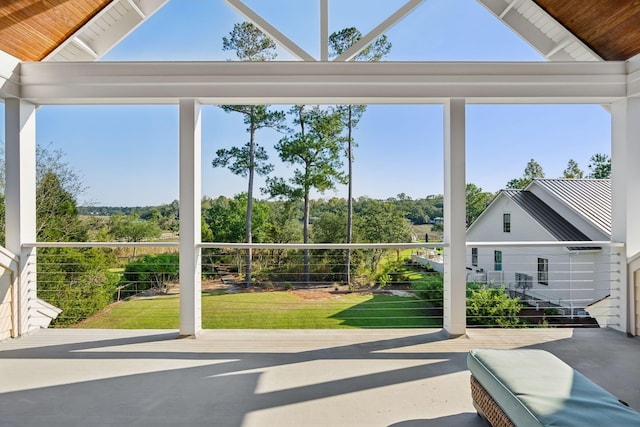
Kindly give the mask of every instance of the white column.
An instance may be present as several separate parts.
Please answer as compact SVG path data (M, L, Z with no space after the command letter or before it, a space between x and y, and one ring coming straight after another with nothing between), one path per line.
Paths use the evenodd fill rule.
M16 305L18 334L21 335L37 327L28 320L36 315L34 307L37 298L35 252L33 248L22 249L22 244L36 242L36 105L16 99L5 99L5 119L6 133L5 138L6 179L5 198L6 220L6 248L13 253L20 256L17 298Z
M192 99L182 99L179 105L180 140L179 147L180 215L180 335L195 337L202 330L201 313L201 250L198 246L201 242L201 111L200 104Z
M640 211L640 157L640 98L630 98L612 104L612 205L612 242L624 242L626 250L625 259L629 260L640 253L640 222L638 218ZM611 291L612 306L619 306L619 321L612 319L611 326L622 331L634 333L633 321L634 303L630 297L633 293L633 275L628 273L624 265L621 272L621 282L612 282Z
M466 233L465 212L466 208L465 155L465 100L460 98L454 98L444 105L444 242L447 246L444 250L444 329L452 336L463 335L466 331Z

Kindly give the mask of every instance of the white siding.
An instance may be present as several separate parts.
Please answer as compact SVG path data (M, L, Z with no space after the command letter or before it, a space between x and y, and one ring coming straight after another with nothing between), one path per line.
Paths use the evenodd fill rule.
M13 302L12 275L10 271L0 267L0 340L11 337L13 328L13 315L12 304Z
M557 241L552 235L508 197L500 195L467 232L467 256L468 280L486 281L495 285L504 285L505 288L522 292L522 288L516 288L516 273L532 276L532 288L526 290L526 294L530 297L566 307L582 308L604 297L609 294L610 272L610 258L608 250L598 251L570 251L564 247L478 247L478 266L472 266L471 254L474 242L498 242ZM548 259L548 285L538 283L538 258ZM502 272L495 271L494 254L496 250L502 251ZM503 232L503 213L511 213L511 232Z

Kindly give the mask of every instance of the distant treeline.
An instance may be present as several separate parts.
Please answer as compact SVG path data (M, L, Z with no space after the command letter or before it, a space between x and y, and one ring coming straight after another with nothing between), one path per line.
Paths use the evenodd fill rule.
M179 214L179 204L176 200L170 203L154 206L138 206L134 207L112 206L78 206L78 215L95 216L135 215L144 220L153 220L172 226L171 220L176 221L176 227ZM424 198L414 199L402 193L393 198L389 198L381 201L393 203L400 212L412 223L417 225L432 222L437 218L443 218L443 195L430 195ZM332 198L328 199L319 199L311 201L311 218L320 218L324 213L340 211L346 207L346 200L342 198ZM203 209L207 209L214 200L232 199L222 196L213 200L205 196L202 201ZM259 202L268 205L275 205L283 203L279 201L264 200ZM355 200L361 202L371 199L365 196ZM167 229L174 228L170 226L162 228Z

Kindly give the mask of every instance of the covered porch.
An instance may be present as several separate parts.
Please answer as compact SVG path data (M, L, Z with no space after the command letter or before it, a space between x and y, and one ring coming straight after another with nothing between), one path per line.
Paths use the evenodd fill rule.
M178 331L138 331L54 329L6 342L0 348L0 394L0 421L8 425L53 426L84 425L120 425L149 426L165 425L286 426L315 425L357 426L484 426L472 404L465 355L470 348L534 348L548 350L634 408L640 408L640 392L635 374L640 340L609 329L567 329L471 330L465 335L450 340L441 330L243 331L232 330L204 331L198 339L177 339Z
M624 259L620 277L611 281L611 297L615 302L616 330L636 335L638 327L636 304L636 280L640 250L640 223L635 220L640 209L640 170L636 167L640 158L640 64L633 41L619 56L597 55L582 39L556 21L550 13L531 1L516 2L482 1L483 5L523 37L552 62L347 62L344 56L328 62L326 41L322 42L319 62L299 51L264 20L243 7L239 0L228 2L302 61L260 62L84 62L100 58L106 50L96 49L102 42L111 47L164 3L160 2L104 1L95 17L85 16L74 36L58 41L51 56L26 57L23 51L0 52L0 97L5 101L6 147L6 238L8 282L3 300L9 300L11 335L22 336L40 327L36 267L36 234L35 160L37 108L44 105L137 105L160 104L179 106L179 133L175 142L179 146L180 258L180 336L197 336L202 333L201 306L201 172L202 104L434 104L443 105L444 199L444 328L451 337L466 333L465 298L465 225L466 107L475 104L599 104L611 111L613 211L611 241L624 246ZM423 2L412 0L347 53L353 54ZM100 27L103 21L113 20L112 8L137 16L133 22L124 15L110 28L115 32L99 35L93 47L84 42L91 27ZM321 1L321 29L327 33L328 1ZM68 57L69 49L94 55ZM585 33L597 25L592 15Z

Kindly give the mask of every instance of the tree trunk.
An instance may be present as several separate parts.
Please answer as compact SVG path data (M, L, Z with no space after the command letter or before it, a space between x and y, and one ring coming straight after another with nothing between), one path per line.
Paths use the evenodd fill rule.
M303 231L303 236L305 244L309 243L309 227L310 205L310 190L307 185L305 188L304 201L304 208ZM304 268L305 282L307 286L310 285L310 255L308 249L304 249Z
M352 163L353 159L352 152L352 130L353 126L352 119L352 106L348 106L348 147L347 151L348 165L348 200L347 235L347 244L351 244L352 242L353 199L352 188L353 176ZM346 252L345 267L345 280L347 285L351 285L350 263L351 265L351 249L347 248Z
M251 116L249 161L247 200L246 221L246 227L245 242L251 244L252 242L252 220L253 196L255 161L255 118L255 107L251 106ZM251 286L252 280L252 252L251 248L246 248L246 263L245 284L247 288Z

